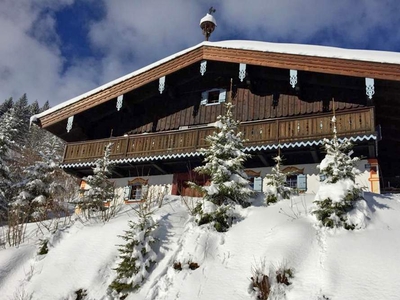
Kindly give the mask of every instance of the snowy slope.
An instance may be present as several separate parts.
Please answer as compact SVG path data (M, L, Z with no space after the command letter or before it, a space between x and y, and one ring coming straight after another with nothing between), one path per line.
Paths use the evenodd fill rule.
M146 283L135 293L128 296L127 300L138 299L257 299L250 291L250 279L253 267L260 267L264 261L266 275L269 268L283 265L295 269L292 284L286 290L286 295L275 299L324 299L323 296L333 299L400 299L400 261L397 257L400 246L400 196L365 194L371 214L365 229L353 231L339 230L325 230L315 226L315 218L307 213L312 204L313 195L294 198L268 207L261 206L261 199L249 208L239 210L242 217L227 233L219 233L204 226L195 226L180 198L169 196L155 215L160 224L158 231L159 243L155 245L158 261ZM115 245L124 242L117 236L128 228L128 220L136 218L134 212L127 207L116 218L105 224L101 223L83 224L79 219L53 237L48 255L37 256L39 235L34 235L35 226L31 223L29 241L18 249L10 248L0 250L0 299L17 299L18 294L32 295L32 299L76 299L75 290L88 289L87 299L107 299L107 286L114 279L118 252ZM189 270L187 262L197 262L200 267L195 270ZM174 262L181 262L183 268L180 272L173 268Z

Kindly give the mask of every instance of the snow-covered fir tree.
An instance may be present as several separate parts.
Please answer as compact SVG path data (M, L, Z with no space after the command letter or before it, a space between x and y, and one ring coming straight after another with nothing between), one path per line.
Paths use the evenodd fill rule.
M14 197L11 203L11 209L17 206L26 208L22 211L27 214L29 220L43 220L47 218L47 214L56 204L57 196L64 192L63 181L59 179L61 171L59 167L63 145L57 137L47 132L39 145L34 154L30 149L26 149L21 154L21 159L29 164L26 166L20 166L23 173L21 181L15 184L18 194Z
M324 139L323 143L323 147L326 152L325 158L321 162L318 168L320 172L320 176L322 180L314 202L316 207L313 212L324 227L339 227L343 226L347 229L353 229L358 225L353 223L348 218L347 214L355 207L356 201L362 200L362 191L359 185L355 183L355 178L360 172L355 165L359 161L358 157L351 157L349 153L352 147L351 143L347 138L340 141L337 136L336 123L336 118L334 115L332 119L333 127L333 139Z
M113 165L109 158L111 152L112 144L113 143L109 143L105 148L105 152L103 158L99 159L95 162L95 167L93 170L93 175L82 178L90 188L83 190L83 197L81 203L79 204L81 209L84 210L89 219L91 211L100 211L103 209L105 201L112 201L114 197L114 186L112 182L107 179L111 174L111 169Z
M13 186L13 173L10 167L12 160L10 156L16 145L15 140L18 134L18 130L17 129L20 123L19 120L15 114L15 110L11 108L3 114L0 118L0 219L5 218L5 214L8 208L9 201L12 196Z
M139 218L137 222L129 221L129 228L122 237L127 242L123 245L119 245L119 251L120 253L118 266L114 269L117 273L116 277L112 282L109 287L113 292L114 296L119 295L120 299L124 299L128 293L134 291L139 288L142 283L149 275L148 271L152 264L156 262L157 256L153 250L151 245L155 242L154 231L157 225L152 217L152 213L139 213Z
M205 193L205 199L210 201L217 205L221 205L227 201L232 201L247 207L249 204L249 198L253 192L249 184L243 165L245 161L251 155L244 153L242 133L237 131L239 122L233 119L232 109L233 105L229 102L225 104L226 110L225 115L219 116L216 123L218 131L207 137L206 140L209 144L209 148L200 150L204 156L205 165L195 168L196 172L210 176L211 182L210 186L200 187L196 187Z
M286 174L281 171L282 158L279 154L273 158L276 164L272 169L270 174L267 174L265 178L267 183L265 194L266 198L266 204L275 203L283 199L290 199L291 190L286 183Z

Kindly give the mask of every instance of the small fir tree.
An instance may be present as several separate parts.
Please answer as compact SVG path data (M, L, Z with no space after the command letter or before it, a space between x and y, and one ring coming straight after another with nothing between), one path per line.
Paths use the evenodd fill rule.
M218 131L207 137L206 140L209 144L210 148L200 150L205 157L204 161L205 165L195 168L195 171L209 176L211 180L210 186L203 187L191 184L205 193L205 199L212 202L217 205L221 205L227 201L232 201L247 207L249 204L249 198L253 192L250 187L243 165L245 161L251 155L243 153L244 148L242 135L241 131L237 133L239 122L233 119L232 109L233 105L230 103L225 104L226 110L226 114L218 117L216 124Z
M154 235L154 231L157 225L153 220L151 212L145 213L142 212L138 214L139 216L138 222L129 221L129 228L122 237L127 243L123 245L119 245L120 261L118 265L114 270L117 272L117 276L112 282L109 287L115 294L116 292L121 299L125 299L129 292L132 292L138 289L142 283L148 276L149 269L156 260L157 256L151 247L155 240Z
M323 143L323 147L327 154L318 167L319 168L322 181L314 202L316 206L313 212L316 216L323 226L332 228L342 226L347 229L354 229L356 225L349 223L346 214L354 208L356 201L362 199L362 190L355 182L355 177L361 172L356 168L356 164L360 159L357 157L351 158L349 153L352 147L351 143L347 138L340 142L337 137L336 124L336 119L334 115L332 119L333 127L333 139L324 139Z
M265 193L266 199L266 204L275 203L283 199L290 199L291 189L286 186L286 174L281 171L282 158L279 154L273 158L276 163L274 167L272 168L271 173L266 175L267 188Z
M104 207L104 203L108 201L112 201L114 197L114 186L112 182L108 180L108 177L111 173L112 164L109 158L111 151L112 143L109 143L106 147L104 156L96 161L95 166L93 170L93 175L87 176L82 179L89 185L89 189L83 190L83 200L80 204L80 208L86 212L88 218L90 218L90 211L102 211Z

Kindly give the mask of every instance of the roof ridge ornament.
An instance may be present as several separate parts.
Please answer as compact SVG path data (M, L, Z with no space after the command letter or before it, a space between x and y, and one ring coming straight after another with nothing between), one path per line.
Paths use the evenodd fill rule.
M211 34L215 29L215 28L217 25L216 21L213 15L212 14L216 12L215 8L211 7L210 8L208 12L200 21L200 26L205 37L205 41L208 41Z

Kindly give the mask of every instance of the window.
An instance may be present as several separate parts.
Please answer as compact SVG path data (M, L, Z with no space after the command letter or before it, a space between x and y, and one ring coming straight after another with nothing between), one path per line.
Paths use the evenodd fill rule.
M212 89L202 93L201 105L214 105L219 104L226 101L226 90L224 89Z
M305 192L307 189L307 176L308 175L304 174L303 175L304 169L300 169L293 166L289 166L282 170L282 172L287 174L286 177L286 182L287 186L291 188L301 192Z
M143 186L141 184L137 183L135 184L130 186L130 195L129 199L132 200L141 200L142 196L142 192Z
M129 202L131 201L134 202L143 200L146 195L148 187L148 180L146 180L142 178L136 178L128 182L128 184L124 189L124 201Z
M297 175L288 175L287 177L286 175L286 180L287 186L293 189L296 189L297 187Z
M249 182L250 187L255 191L260 192L262 192L262 185L263 181L262 177L260 177L261 172L257 172L252 170L245 170L246 175L247 174Z

